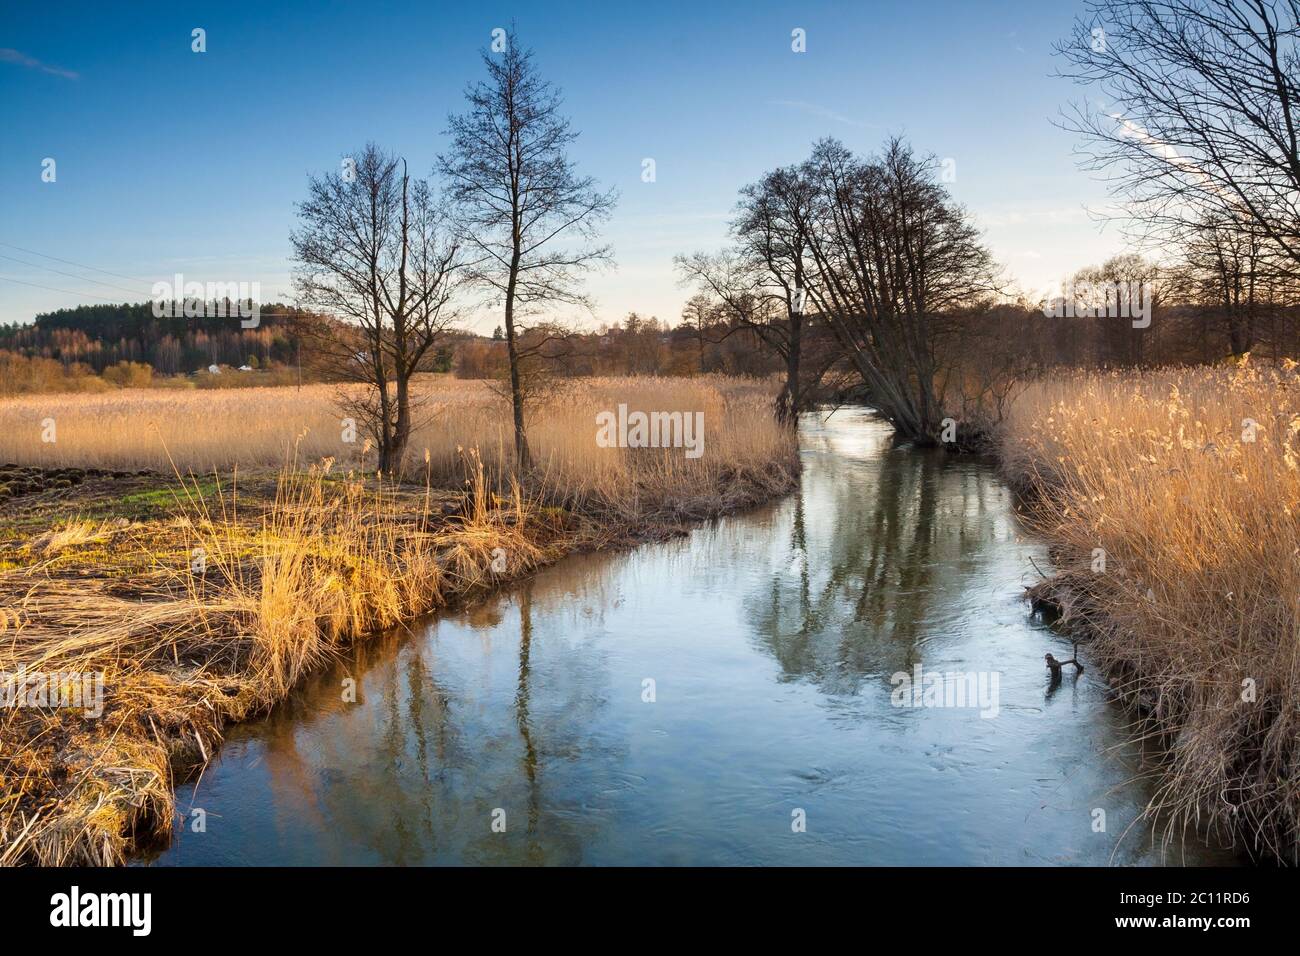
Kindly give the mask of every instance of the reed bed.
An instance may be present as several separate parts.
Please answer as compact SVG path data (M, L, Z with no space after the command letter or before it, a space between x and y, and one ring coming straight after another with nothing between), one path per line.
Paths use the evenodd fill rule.
M1000 433L1001 458L1011 479L1030 492L1031 519L1053 542L1058 574L1036 590L1064 609L1065 624L1091 637L1093 652L1122 694L1138 705L1143 729L1163 754L1150 814L1165 821L1167 836L1192 825L1244 840L1252 854L1295 862L1300 860L1300 475L1300 380L1294 363L1259 369L1246 360L1237 367L1071 375L1035 383L1016 400Z
M795 435L774 423L769 385L729 379L632 379L587 380L555 389L530 413L537 467L525 476L512 471L508 405L487 383L424 383L425 417L412 448L419 481L399 483L374 475L365 444L342 444L333 388L23 398L0 404L0 458L31 465L120 469L174 467L174 505L155 521L103 520L70 514L13 546L23 566L0 573L0 670L6 674L102 674L103 711L92 719L76 708L35 706L0 709L0 863L107 865L123 863L138 847L167 837L175 824L174 784L213 758L227 723L260 714L285 697L304 675L339 655L351 643L510 580L579 547L596 546L761 500L791 488L798 470ZM680 448L599 448L595 413L617 406L705 412L705 454L689 460ZM249 493L250 476L279 461L269 494ZM35 417L56 419L55 443L25 429ZM438 485L457 488L448 510Z

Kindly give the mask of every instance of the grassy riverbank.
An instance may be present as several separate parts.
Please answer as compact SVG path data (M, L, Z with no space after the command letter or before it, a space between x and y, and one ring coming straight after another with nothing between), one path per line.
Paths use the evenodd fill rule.
M1247 363L1235 368L1203 368L1116 374L1073 374L1033 385L1015 401L999 435L1000 456L1010 479L1030 492L1031 521L1053 542L1057 573L1037 591L1062 606L1065 626L1078 628L1119 692L1140 707L1143 729L1166 755L1152 809L1171 829L1202 825L1244 839L1253 854L1296 862L1300 841L1300 548L1300 377L1292 367L1261 369Z
M173 785L211 760L227 723L263 713L348 643L478 594L571 552L676 532L689 522L771 498L793 488L798 469L795 436L772 421L772 389L742 380L591 379L553 392L532 413L536 470L525 477L509 473L509 408L485 382L425 382L425 420L412 443L420 479L397 485L366 472L366 448L346 442L328 389L255 389L190 399L141 391L126 397L45 396L0 404L0 488L0 670L10 675L103 675L102 713L72 707L18 706L0 711L0 863L117 864L144 843L166 838L176 824ZM597 447L595 414L621 405L648 410L704 411L705 453L689 459L679 449ZM58 441L40 441L43 420L54 419ZM184 479L160 470L173 460Z

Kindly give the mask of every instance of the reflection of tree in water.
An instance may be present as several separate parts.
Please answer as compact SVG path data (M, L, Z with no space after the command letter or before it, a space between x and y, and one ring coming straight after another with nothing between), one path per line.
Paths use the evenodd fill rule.
M515 698L516 720L524 747L523 760L523 769L528 785L528 835L536 835L539 813L539 797L537 755L530 724L529 707L530 694L529 690L530 658L532 639L532 585L530 581L519 594L520 620L520 642L517 690Z
M271 717L264 735L268 771L279 820L294 814L297 824L322 835L317 847L336 863L359 862L347 853L360 846L392 864L412 864L424 860L423 837L434 834L434 784L438 766L457 749L456 726L448 717L449 696L438 684L425 659L428 653L417 639L403 644L397 632L357 647L353 657L312 681L293 706ZM417 776L422 786L391 787L391 772ZM341 692L343 678L355 679L357 704L344 701Z
M571 624L565 582L549 587L529 581L512 596L493 603L499 613L470 612L432 638L422 634L368 667L351 665L341 671L358 677L360 705L330 706L326 695L338 696L338 678L321 681L319 709L331 711L304 727L270 735L267 758L276 799L285 812L300 812L307 793L319 823L320 839L345 854L348 847L363 849L385 863L470 862L493 863L578 863L603 815L583 812L582 794L617 792L623 741L600 734L609 678L599 645L584 643ZM507 833L490 831L495 808L506 810ZM485 628L482 642L472 640L475 624Z
M853 693L865 677L907 670L919 659L919 642L926 634L926 619L937 601L959 599L962 576L978 567L977 557L989 540L992 516L1006 511L996 480L981 467L947 462L941 453L896 448L860 461L832 458L807 469L790 518L790 563L776 568L766 589L746 603L758 641L777 659L788 678L810 678L832 693Z

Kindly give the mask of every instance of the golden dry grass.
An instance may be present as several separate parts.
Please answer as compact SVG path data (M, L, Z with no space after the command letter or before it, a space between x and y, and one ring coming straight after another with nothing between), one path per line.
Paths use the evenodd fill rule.
M1151 811L1167 811L1170 828L1194 823L1247 837L1251 851L1296 861L1300 827L1300 470L1300 379L1294 367L1256 368L1247 362L1236 368L1201 368L1117 374L1078 374L1034 384L1015 402L1000 434L1001 454L1010 477L1035 491L1033 520L1055 543L1060 575L1041 587L1065 606L1067 624L1080 624L1094 636L1093 649L1122 692L1142 706L1149 731L1167 756Z
M363 446L339 448L338 418L325 388L199 394L136 392L121 398L45 396L0 404L0 458L34 464L138 469L167 462L223 475L214 495L193 478L176 481L176 507L154 522L96 521L70 514L21 544L23 566L0 573L0 673L103 673L106 706L97 720L71 709L13 708L0 711L0 863L117 865L144 841L167 837L174 823L173 782L212 759L226 723L266 711L304 676L350 643L523 573L576 547L601 544L622 533L671 528L685 518L715 514L789 489L798 470L795 438L771 418L771 387L737 380L607 379L557 389L534 414L532 439L539 467L529 476L511 474L505 403L483 383L428 383L428 416L415 444L425 484L398 486L363 475ZM622 402L639 408L706 412L706 454L687 460L681 449L597 448L595 413ZM225 468L263 466L282 463L271 501L241 495ZM432 506L432 479L454 476L462 499L451 519ZM58 441L48 445L22 428L33 416L56 417Z
M771 423L773 384L719 375L689 379L649 377L598 378L561 381L547 391L544 404L529 410L529 436L536 463L530 491L552 497L552 503L576 509L613 511L624 519L696 518L744 504L741 476L777 486L787 482L795 447L791 433ZM232 469L276 469L294 454L300 462L332 458L340 468L374 468L362 432L347 442L338 400L340 386L312 385L304 387L200 391L138 388L105 395L32 395L0 401L0 461L33 466L228 473ZM476 448L494 482L508 482L513 462L513 437L509 404L491 382L428 375L415 389L420 408L409 450L409 470L437 484L461 480L461 449ZM631 410L703 412L706 450L700 458L687 459L680 449L622 449L597 447L595 415L622 403ZM55 441L45 441L51 421Z
M0 401L0 460L42 467L87 467L197 471L227 471L235 466L279 468L293 451L304 462L330 457L343 466L363 465L362 434L353 442L344 441L343 415L335 398L356 387L315 384L298 389L290 387L219 390L132 389L97 395L63 394L13 397ZM595 413L625 402L631 409L704 411L710 460L732 460L741 451L769 454L780 437L768 425L773 389L768 383L722 376L705 376L691 379L648 377L595 378L560 381L547 391L544 405L529 412L529 434L537 458L565 476L594 469L603 475L618 467L616 457L595 446ZM478 447L489 471L509 462L513 445L509 406L492 382L426 375L414 389L420 405L411 447L414 462L429 450L434 474L459 469L459 448ZM55 441L44 441L51 421Z
M397 498L355 479L332 481L319 469L302 473L285 471L272 506L249 522L234 518L235 495L222 495L219 514L196 496L185 502L174 523L183 555L203 554L202 566L166 564L114 587L130 587L129 597L95 582L95 570L44 578L40 566L0 577L0 595L15 613L0 653L0 667L6 674L103 673L106 692L103 716L93 720L75 709L12 708L0 724L0 861L104 865L122 862L136 839L166 836L172 826L172 777L209 760L220 740L223 723L262 712L354 638L383 631L494 580L518 576L554 555L555 536L539 525L521 494L501 508L480 480L462 517L443 526L399 506ZM157 547L157 535L140 541L128 528L114 544L124 549ZM498 576L488 570L498 547L507 564ZM75 534L56 533L69 547L85 523L72 522Z

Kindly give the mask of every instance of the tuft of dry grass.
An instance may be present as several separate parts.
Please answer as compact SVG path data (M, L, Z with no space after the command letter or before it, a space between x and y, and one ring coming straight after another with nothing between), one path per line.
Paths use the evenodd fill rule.
M340 447L331 390L261 390L156 396L142 390L124 398L45 396L0 405L0 457L32 464L124 468L157 467L164 461L208 475L178 479L169 515L159 522L101 521L70 517L22 543L23 565L0 573L0 672L103 674L103 714L94 720L70 708L22 707L0 709L0 863L118 865L140 844L168 837L175 819L173 784L213 758L227 723L267 711L303 678L350 644L522 574L577 547L597 546L638 533L671 531L683 522L762 500L792 488L798 468L795 436L772 419L770 385L729 379L632 379L584 380L555 389L533 414L534 473L512 473L508 407L487 385L425 383L426 420L412 445L423 485L396 484L365 474L364 447ZM691 460L679 449L598 448L594 415L621 403L635 409L705 412L705 453ZM269 501L240 493L252 469L278 459L282 464ZM33 415L56 418L57 442L45 443L23 430ZM448 517L433 484L454 478L458 500Z
M38 536L31 545L33 551L37 551L44 555L53 555L65 549L108 540L117 528L116 523L94 521L83 519L73 519Z
M1033 384L1014 404L1000 434L1001 458L1012 480L1032 492L1032 520L1054 543L1059 575L1039 588L1063 606L1067 623L1092 635L1092 649L1122 693L1140 706L1145 727L1166 757L1150 812L1166 818L1170 829L1194 824L1246 837L1251 851L1296 862L1300 857L1300 483L1300 379L1294 363L1260 369L1245 361L1239 367L1162 370L1138 373L1076 374Z

